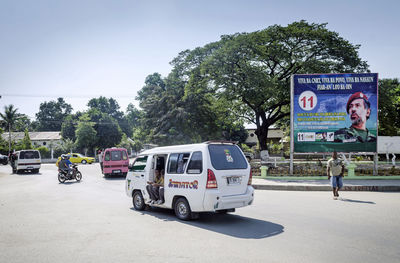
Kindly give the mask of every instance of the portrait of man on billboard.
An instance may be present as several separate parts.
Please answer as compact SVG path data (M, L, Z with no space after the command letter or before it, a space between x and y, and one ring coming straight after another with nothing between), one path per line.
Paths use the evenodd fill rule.
M348 128L344 128L337 130L334 134L334 141L346 143L351 142L376 142L376 136L371 133L366 127L366 121L370 118L371 114L371 106L367 96L361 92L356 92L349 97L346 107L347 113L351 122L351 126Z

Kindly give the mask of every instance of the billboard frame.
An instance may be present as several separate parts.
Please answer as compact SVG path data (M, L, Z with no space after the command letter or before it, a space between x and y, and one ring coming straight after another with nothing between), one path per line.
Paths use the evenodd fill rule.
M361 73L315 73L313 74L291 74L290 93L290 162L289 171L290 175L293 175L294 167L294 160L293 162L295 152L294 151L294 85L295 87L294 80L295 75L307 75L311 76L316 75L328 75L351 74L363 74ZM373 176L378 175L378 139L376 143L376 152L357 152L357 154L373 155L374 157ZM377 74L376 81L377 89L376 93L377 99L376 105L377 109L377 115L376 120L377 118L376 129L376 137L378 138L379 134L378 135L379 127L379 116L378 112L379 106L379 73L366 73L369 74ZM298 155L309 155L326 154L330 154L330 152L299 152ZM356 152L347 152L350 156Z

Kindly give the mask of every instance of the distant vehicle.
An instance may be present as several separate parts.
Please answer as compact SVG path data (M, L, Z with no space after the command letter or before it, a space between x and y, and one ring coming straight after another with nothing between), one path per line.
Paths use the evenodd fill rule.
M8 157L5 155L0 154L0 163L4 165L7 165L8 163Z
M102 170L105 177L107 177L113 175L119 175L126 176L128 172L129 161L128 154L127 150L124 148L108 148L104 150L103 155L103 170Z
M78 163L87 164L85 163L92 164L94 161L95 163L95 158L91 157L87 157L82 155L83 154L77 153L68 153L69 159L72 163ZM61 156L60 156L57 161L57 167L60 160L61 160Z
M41 166L41 159L40 152L36 150L22 150L20 151L14 152L15 160L11 161L12 169L13 169L13 173L18 173L21 171L30 171L34 173L38 173Z
M254 197L254 189L251 185L252 177L251 168L240 148L232 142L208 142L199 144L181 145L154 148L141 153L130 167L126 180L125 190L127 195L132 198L134 210L142 210L149 206L173 209L177 217L182 220L196 219L200 212L216 212L221 213L234 212L236 208L244 207L252 204ZM165 171L164 180L164 196L165 202L152 202L148 191L146 187L149 182L154 182L155 176L155 170Z

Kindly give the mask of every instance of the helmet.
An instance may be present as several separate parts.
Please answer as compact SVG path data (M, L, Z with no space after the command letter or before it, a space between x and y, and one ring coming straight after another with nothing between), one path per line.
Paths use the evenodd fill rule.
M63 153L61 156L62 159L65 159L66 157L65 153L64 155Z
M364 93L360 92L355 92L357 93L352 94L348 100L346 108L348 114L349 112L349 107L351 102L356 99L363 99L365 103L368 107L369 109L370 107L370 103L367 97Z

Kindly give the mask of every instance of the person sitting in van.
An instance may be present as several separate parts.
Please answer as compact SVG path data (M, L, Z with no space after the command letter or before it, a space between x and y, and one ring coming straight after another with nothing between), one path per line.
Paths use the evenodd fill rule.
M161 171L161 183L159 184L158 193L158 199L160 199L155 202L157 204L163 204L165 202L164 195L164 176L165 172L163 168Z
M151 201L150 203L152 204L157 203L161 203L161 201L157 199L161 198L160 197L160 187L163 187L164 185L164 177L160 170L155 170L155 177L154 182L149 182L151 181L146 182L149 184L146 187L147 190L150 196Z
M59 169L63 170L64 171L68 174L72 169L71 166L72 164L70 160L69 161L69 156L67 155L63 155L61 156L62 158L59 163Z

